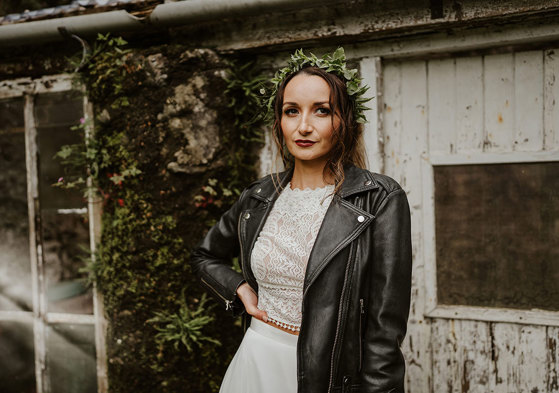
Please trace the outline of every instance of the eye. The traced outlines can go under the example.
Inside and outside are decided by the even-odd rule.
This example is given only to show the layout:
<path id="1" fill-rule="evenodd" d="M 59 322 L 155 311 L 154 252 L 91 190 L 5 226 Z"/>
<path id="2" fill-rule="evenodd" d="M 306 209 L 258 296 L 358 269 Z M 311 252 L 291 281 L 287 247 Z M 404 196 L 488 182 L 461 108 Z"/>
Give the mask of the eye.
<path id="1" fill-rule="evenodd" d="M 284 114 L 288 116 L 292 116 L 298 114 L 298 113 L 297 109 L 293 108 L 288 108 L 284 110 Z"/>
<path id="2" fill-rule="evenodd" d="M 320 115 L 329 115 L 331 112 L 329 108 L 325 107 L 320 107 L 315 111 Z"/>

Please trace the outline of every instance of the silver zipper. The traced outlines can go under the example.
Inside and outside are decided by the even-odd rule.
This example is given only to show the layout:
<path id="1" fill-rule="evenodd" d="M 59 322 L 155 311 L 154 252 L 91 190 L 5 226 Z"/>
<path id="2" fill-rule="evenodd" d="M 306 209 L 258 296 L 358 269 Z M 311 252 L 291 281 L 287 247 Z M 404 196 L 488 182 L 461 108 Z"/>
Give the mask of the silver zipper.
<path id="1" fill-rule="evenodd" d="M 348 273 L 351 266 L 354 246 L 353 242 L 350 251 L 350 255 L 346 269 L 345 273 L 344 284 L 343 283 L 340 299 L 340 307 L 339 311 L 333 348 L 331 359 L 330 379 L 329 384 L 328 393 L 332 393 L 331 392 L 333 388 L 334 370 L 334 366 L 336 354 L 336 347 L 337 343 L 338 343 L 344 307 L 344 297 L 347 284 L 349 277 Z"/>
<path id="2" fill-rule="evenodd" d="M 362 353 L 363 349 L 362 347 L 363 343 L 362 332 L 363 317 L 365 312 L 364 307 L 364 300 L 365 299 L 361 298 L 359 299 L 360 307 L 359 330 L 359 367 L 358 371 L 360 372 L 362 368 L 363 355 Z"/>
<path id="3" fill-rule="evenodd" d="M 334 366 L 336 354 L 336 346 L 339 339 L 340 330 L 341 326 L 341 320 L 343 315 L 344 303 L 344 297 L 348 280 L 349 280 L 349 271 L 352 265 L 352 260 L 355 259 L 354 250 L 356 247 L 355 243 L 351 242 L 349 257 L 348 263 L 346 267 L 345 275 L 340 298 L 340 306 L 337 323 L 335 336 L 332 353 L 331 361 L 330 378 L 328 390 L 328 393 L 331 393 L 333 388 L 334 370 Z M 356 196 L 355 204 L 361 207 L 360 198 Z"/>
<path id="4" fill-rule="evenodd" d="M 225 302 L 226 307 L 226 311 L 232 309 L 232 301 L 227 299 L 223 296 L 211 285 L 202 277 L 201 280 L 204 284 L 208 287 L 220 298 Z"/>
<path id="5" fill-rule="evenodd" d="M 240 264 L 243 276 L 245 280 L 247 279 L 245 275 L 246 270 L 244 265 L 244 261 L 243 248 L 241 237 L 241 224 L 244 214 L 240 214 L 238 221 L 237 230 L 239 243 L 240 253 L 241 262 Z"/>

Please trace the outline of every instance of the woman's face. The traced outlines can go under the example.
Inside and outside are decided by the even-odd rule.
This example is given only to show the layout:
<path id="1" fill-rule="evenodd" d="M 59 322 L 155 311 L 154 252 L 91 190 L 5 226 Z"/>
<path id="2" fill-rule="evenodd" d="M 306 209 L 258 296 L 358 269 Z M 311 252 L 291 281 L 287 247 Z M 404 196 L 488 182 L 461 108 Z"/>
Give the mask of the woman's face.
<path id="1" fill-rule="evenodd" d="M 284 92 L 281 122 L 281 128 L 286 145 L 289 151 L 295 157 L 295 164 L 325 165 L 333 145 L 333 129 L 339 127 L 340 121 L 339 117 L 333 114 L 329 104 L 330 96 L 330 88 L 327 82 L 319 76 L 300 73 L 291 79 L 286 86 Z"/>

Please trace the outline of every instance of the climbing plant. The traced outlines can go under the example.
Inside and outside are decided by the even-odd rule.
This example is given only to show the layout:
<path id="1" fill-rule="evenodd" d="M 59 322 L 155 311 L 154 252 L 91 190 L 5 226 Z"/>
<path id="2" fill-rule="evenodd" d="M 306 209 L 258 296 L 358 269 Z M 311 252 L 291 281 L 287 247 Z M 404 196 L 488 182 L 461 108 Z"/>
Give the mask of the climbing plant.
<path id="1" fill-rule="evenodd" d="M 144 48 L 130 45 L 122 38 L 99 35 L 85 63 L 77 61 L 71 64 L 72 69 L 81 64 L 75 79 L 77 84 L 85 86 L 88 97 L 94 105 L 95 119 L 82 121 L 76 128 L 90 128 L 84 144 L 64 146 L 56 155 L 65 165 L 84 168 L 88 171 L 67 171 L 78 175 L 62 177 L 59 187 L 81 187 L 86 195 L 93 196 L 102 202 L 102 233 L 96 256 L 87 269 L 103 296 L 108 327 L 107 340 L 109 388 L 111 392 L 216 392 L 227 365 L 242 336 L 241 325 L 208 299 L 192 273 L 188 261 L 190 251 L 214 222 L 236 199 L 242 188 L 255 178 L 256 154 L 262 142 L 261 123 L 255 119 L 257 112 L 252 103 L 260 78 L 252 66 L 238 59 L 225 60 L 206 50 L 192 50 L 178 45 Z M 203 96 L 209 112 L 219 111 L 216 127 L 220 143 L 203 168 L 192 169 L 177 160 L 177 151 L 189 149 L 188 128 L 174 133 L 168 114 L 177 100 L 199 99 Z M 190 93 L 192 97 L 176 96 L 187 80 L 194 80 L 205 89 L 203 94 Z M 183 108 L 171 121 L 189 124 L 199 115 Z M 171 161 L 181 168 L 173 171 Z"/>

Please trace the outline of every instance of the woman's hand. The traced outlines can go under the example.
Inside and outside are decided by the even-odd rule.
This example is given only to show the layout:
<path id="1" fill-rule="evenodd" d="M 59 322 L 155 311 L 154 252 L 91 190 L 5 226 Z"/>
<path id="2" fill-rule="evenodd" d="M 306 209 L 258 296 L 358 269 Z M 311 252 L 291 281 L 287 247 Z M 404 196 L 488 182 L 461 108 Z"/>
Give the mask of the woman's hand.
<path id="1" fill-rule="evenodd" d="M 267 323 L 268 319 L 266 311 L 261 310 L 257 307 L 258 303 L 258 299 L 257 295 L 247 282 L 245 282 L 238 287 L 237 291 L 237 295 L 243 303 L 248 314 Z"/>

